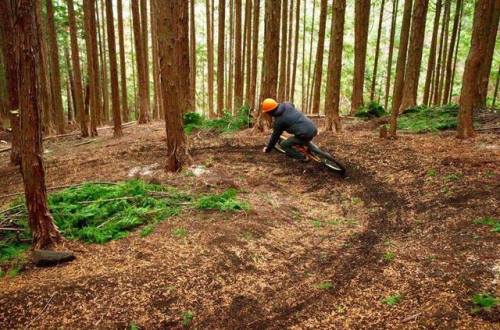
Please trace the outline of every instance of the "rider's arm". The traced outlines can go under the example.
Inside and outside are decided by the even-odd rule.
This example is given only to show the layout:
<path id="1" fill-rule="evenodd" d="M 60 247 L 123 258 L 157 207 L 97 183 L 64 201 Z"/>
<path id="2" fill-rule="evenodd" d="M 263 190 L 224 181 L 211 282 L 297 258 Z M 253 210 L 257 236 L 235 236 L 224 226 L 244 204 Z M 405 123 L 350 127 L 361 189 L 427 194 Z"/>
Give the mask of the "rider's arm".
<path id="1" fill-rule="evenodd" d="M 279 125 L 275 125 L 273 133 L 266 148 L 266 152 L 268 153 L 272 151 L 274 148 L 274 147 L 279 140 L 280 137 L 284 131 L 284 128 Z"/>

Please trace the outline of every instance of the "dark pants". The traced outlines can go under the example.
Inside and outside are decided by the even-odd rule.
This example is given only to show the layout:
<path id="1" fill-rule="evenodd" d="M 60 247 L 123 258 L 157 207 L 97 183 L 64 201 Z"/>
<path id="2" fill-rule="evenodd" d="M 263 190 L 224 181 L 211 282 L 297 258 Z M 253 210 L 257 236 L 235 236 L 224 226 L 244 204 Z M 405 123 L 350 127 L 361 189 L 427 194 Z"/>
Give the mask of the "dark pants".
<path id="1" fill-rule="evenodd" d="M 310 148 L 312 138 L 304 138 L 296 136 L 292 136 L 280 143 L 280 145 L 287 155 L 293 158 L 303 160 L 305 159 L 305 156 L 294 147 L 297 146 L 306 146 Z"/>

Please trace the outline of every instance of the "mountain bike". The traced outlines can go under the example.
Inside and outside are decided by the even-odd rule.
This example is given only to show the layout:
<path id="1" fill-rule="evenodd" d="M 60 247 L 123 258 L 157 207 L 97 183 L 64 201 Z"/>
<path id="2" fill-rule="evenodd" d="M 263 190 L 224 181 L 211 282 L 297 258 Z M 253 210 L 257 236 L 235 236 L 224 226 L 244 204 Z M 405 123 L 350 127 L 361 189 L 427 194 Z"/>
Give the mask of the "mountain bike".
<path id="1" fill-rule="evenodd" d="M 328 169 L 343 176 L 347 173 L 345 167 L 341 163 L 334 159 L 332 155 L 320 149 L 318 146 L 311 142 L 306 145 L 302 146 L 295 146 L 295 149 L 301 153 L 307 158 L 325 166 Z M 281 143 L 287 139 L 281 135 L 279 143 L 275 144 L 275 149 L 281 153 L 286 154 L 285 150 L 281 147 Z"/>

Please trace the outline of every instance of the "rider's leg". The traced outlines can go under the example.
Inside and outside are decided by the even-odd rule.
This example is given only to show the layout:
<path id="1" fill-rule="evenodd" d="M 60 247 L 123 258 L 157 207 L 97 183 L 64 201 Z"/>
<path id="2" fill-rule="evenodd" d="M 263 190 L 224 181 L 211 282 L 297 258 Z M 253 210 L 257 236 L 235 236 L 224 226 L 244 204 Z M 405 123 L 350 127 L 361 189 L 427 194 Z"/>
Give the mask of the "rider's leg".
<path id="1" fill-rule="evenodd" d="M 295 146 L 304 146 L 307 142 L 295 136 L 293 136 L 280 143 L 281 146 L 288 156 L 289 156 L 296 159 L 304 160 L 306 157 L 300 152 L 296 149 L 295 150 Z"/>

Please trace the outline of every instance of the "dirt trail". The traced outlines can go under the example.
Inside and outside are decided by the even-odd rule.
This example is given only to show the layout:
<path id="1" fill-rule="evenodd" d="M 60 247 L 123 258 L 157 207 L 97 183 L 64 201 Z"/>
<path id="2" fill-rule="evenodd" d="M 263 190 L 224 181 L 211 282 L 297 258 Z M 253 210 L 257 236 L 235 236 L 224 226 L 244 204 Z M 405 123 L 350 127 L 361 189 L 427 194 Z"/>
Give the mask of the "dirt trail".
<path id="1" fill-rule="evenodd" d="M 138 234 L 103 245 L 71 244 L 79 258 L 71 264 L 50 269 L 28 269 L 15 279 L 2 278 L 0 285 L 0 322 L 9 328 L 29 326 L 43 328 L 124 328 L 133 323 L 145 328 L 181 328 L 182 312 L 193 311 L 192 328 L 416 328 L 494 329 L 500 320 L 498 308 L 490 313 L 471 314 L 470 295 L 479 292 L 498 293 L 499 280 L 498 236 L 487 227 L 474 224 L 474 220 L 483 216 L 499 217 L 499 148 L 496 135 L 482 135 L 473 142 L 464 144 L 447 135 L 404 136 L 396 141 L 379 140 L 373 132 L 361 131 L 339 135 L 321 134 L 317 142 L 344 161 L 349 169 L 349 177 L 342 179 L 312 164 L 302 164 L 276 153 L 265 155 L 260 152 L 264 136 L 251 136 L 246 131 L 223 137 L 212 137 L 202 134 L 190 137 L 194 163 L 206 166 L 213 175 L 199 178 L 186 173 L 158 176 L 157 180 L 193 192 L 211 192 L 237 186 L 241 197 L 252 203 L 252 211 L 245 214 L 186 211 L 179 216 L 162 223 L 151 236 L 142 239 Z M 130 128 L 122 141 L 105 136 L 85 145 L 73 138 L 48 144 L 47 167 L 49 187 L 90 180 L 124 180 L 132 167 L 162 162 L 165 152 L 162 124 Z M 0 195 L 21 189 L 20 178 L 13 168 L 3 165 L 0 169 Z M 403 296 L 401 302 L 393 307 L 381 303 L 385 297 L 396 294 Z M 172 237 L 171 230 L 177 227 L 187 228 L 189 235 L 184 238 Z M 386 260 L 389 251 L 394 260 Z"/>

